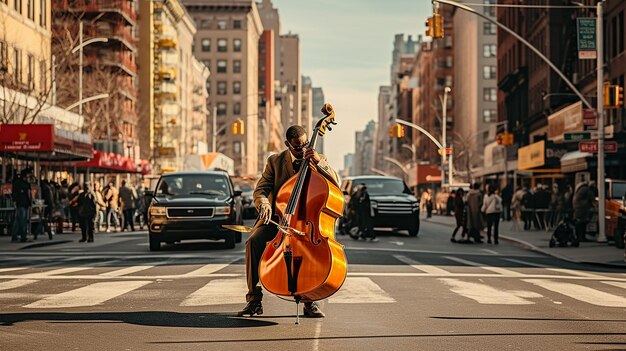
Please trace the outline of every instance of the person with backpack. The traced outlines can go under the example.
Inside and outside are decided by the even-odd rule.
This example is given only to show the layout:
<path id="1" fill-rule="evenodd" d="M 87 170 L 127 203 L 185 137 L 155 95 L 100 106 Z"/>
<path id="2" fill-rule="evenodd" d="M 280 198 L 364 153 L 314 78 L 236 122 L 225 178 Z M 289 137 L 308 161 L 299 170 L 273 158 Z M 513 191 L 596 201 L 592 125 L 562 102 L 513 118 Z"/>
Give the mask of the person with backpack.
<path id="1" fill-rule="evenodd" d="M 97 199 L 95 194 L 91 189 L 89 183 L 84 183 L 82 192 L 78 196 L 78 201 L 77 210 L 79 218 L 82 238 L 78 242 L 94 242 L 94 229 L 95 217 L 97 213 Z"/>
<path id="2" fill-rule="evenodd" d="M 492 226 L 493 230 L 494 244 L 499 244 L 499 222 L 501 214 L 503 210 L 502 199 L 499 195 L 499 191 L 493 187 L 489 187 L 488 191 L 488 195 L 485 197 L 482 205 L 481 212 L 486 213 L 487 221 L 487 243 L 492 244 Z"/>

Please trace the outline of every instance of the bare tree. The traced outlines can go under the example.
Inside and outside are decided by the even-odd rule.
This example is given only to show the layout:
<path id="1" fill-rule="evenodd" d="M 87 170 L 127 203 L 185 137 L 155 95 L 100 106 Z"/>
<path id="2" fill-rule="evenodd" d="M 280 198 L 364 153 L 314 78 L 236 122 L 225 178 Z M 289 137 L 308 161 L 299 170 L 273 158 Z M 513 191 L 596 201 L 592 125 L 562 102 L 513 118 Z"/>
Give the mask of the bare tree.
<path id="1" fill-rule="evenodd" d="M 480 155 L 477 149 L 478 145 L 476 137 L 473 137 L 466 133 L 455 132 L 452 133 L 454 137 L 453 141 L 455 153 L 455 168 L 459 172 L 458 176 L 460 176 L 464 173 L 465 177 L 464 181 L 471 183 L 473 179 L 472 170 L 472 165 L 480 161 Z"/>

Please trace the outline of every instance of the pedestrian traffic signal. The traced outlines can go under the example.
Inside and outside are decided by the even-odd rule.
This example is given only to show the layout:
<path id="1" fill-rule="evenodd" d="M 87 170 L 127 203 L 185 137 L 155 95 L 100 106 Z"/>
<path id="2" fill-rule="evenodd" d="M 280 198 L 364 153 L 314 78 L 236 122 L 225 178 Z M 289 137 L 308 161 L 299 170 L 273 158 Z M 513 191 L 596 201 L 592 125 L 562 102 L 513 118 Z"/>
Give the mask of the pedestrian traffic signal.
<path id="1" fill-rule="evenodd" d="M 623 87 L 616 85 L 612 85 L 609 83 L 605 83 L 603 88 L 603 92 L 604 96 L 603 95 L 604 107 L 606 109 L 616 109 L 621 108 L 624 104 Z"/>
<path id="2" fill-rule="evenodd" d="M 244 121 L 240 119 L 239 119 L 235 121 L 232 126 L 232 131 L 233 135 L 244 135 Z"/>

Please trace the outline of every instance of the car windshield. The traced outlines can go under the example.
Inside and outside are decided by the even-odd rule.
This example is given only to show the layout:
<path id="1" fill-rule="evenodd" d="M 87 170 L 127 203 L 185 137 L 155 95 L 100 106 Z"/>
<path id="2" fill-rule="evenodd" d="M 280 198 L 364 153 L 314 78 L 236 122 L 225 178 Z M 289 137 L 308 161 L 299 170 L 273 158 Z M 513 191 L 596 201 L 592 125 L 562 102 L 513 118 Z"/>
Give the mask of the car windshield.
<path id="1" fill-rule="evenodd" d="M 612 192 L 610 198 L 613 199 L 622 199 L 622 197 L 626 196 L 626 183 L 617 182 L 613 182 L 612 185 Z"/>
<path id="2" fill-rule="evenodd" d="M 223 176 L 207 174 L 205 175 L 179 175 L 163 176 L 157 186 L 156 195 L 201 195 L 224 196 L 230 193 L 230 189 L 227 178 Z"/>
<path id="3" fill-rule="evenodd" d="M 367 188 L 369 194 L 374 195 L 385 195 L 405 193 L 410 193 L 409 189 L 406 186 L 402 180 L 396 179 L 387 179 L 379 178 L 377 179 L 355 179 L 353 183 L 356 186 L 360 184 L 365 184 Z"/>

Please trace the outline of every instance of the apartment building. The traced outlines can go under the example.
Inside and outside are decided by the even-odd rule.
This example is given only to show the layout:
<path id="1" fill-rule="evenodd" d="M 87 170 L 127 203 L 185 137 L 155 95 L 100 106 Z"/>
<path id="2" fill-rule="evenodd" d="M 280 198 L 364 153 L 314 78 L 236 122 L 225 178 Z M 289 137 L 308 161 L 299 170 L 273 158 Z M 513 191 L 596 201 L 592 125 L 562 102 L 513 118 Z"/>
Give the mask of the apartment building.
<path id="1" fill-rule="evenodd" d="M 280 47 L 279 66 L 278 70 L 281 86 L 282 125 L 288 127 L 292 125 L 299 125 L 307 127 L 302 119 L 301 108 L 302 97 L 301 62 L 300 40 L 297 34 L 288 33 L 280 36 Z"/>
<path id="2" fill-rule="evenodd" d="M 184 0 L 183 2 L 198 28 L 194 38 L 194 55 L 209 68 L 212 73 L 207 82 L 209 93 L 209 109 L 216 113 L 216 131 L 208 130 L 211 136 L 217 131 L 217 151 L 222 152 L 235 161 L 235 173 L 242 175 L 256 174 L 260 172 L 258 159 L 259 139 L 258 123 L 259 115 L 258 77 L 259 63 L 259 42 L 263 29 L 255 1 L 249 0 Z M 239 119 L 244 121 L 244 135 L 234 135 L 231 131 L 232 124 Z"/>
<path id="3" fill-rule="evenodd" d="M 313 123 L 312 121 L 313 126 L 318 120 L 324 116 L 321 110 L 322 106 L 326 103 L 323 88 L 319 87 L 313 87 L 312 89 Z M 316 149 L 319 153 L 324 154 L 324 138 L 319 138 L 316 145 Z"/>

